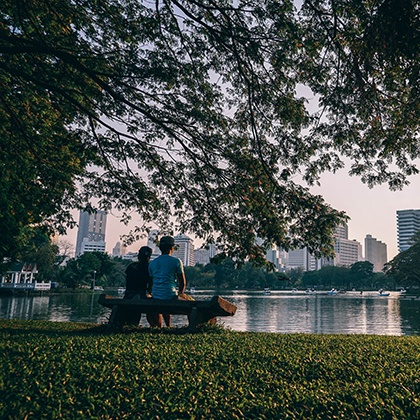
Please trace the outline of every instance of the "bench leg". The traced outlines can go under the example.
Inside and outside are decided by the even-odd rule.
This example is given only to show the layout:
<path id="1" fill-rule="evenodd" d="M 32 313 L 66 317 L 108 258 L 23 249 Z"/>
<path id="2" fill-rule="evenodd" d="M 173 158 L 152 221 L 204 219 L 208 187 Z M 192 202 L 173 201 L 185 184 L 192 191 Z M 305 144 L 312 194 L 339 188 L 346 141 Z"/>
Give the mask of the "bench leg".
<path id="1" fill-rule="evenodd" d="M 109 319 L 108 325 L 112 327 L 113 326 L 114 326 L 116 319 L 118 310 L 118 306 L 114 306 L 112 309 L 111 315 Z"/>
<path id="2" fill-rule="evenodd" d="M 197 330 L 198 325 L 203 324 L 215 325 L 217 321 L 217 318 L 215 317 L 210 318 L 198 310 L 197 307 L 193 307 L 190 314 L 189 319 L 189 331 L 193 332 Z"/>
<path id="3" fill-rule="evenodd" d="M 196 331 L 198 323 L 199 323 L 199 319 L 198 311 L 196 307 L 193 307 L 190 314 L 188 318 L 189 320 L 189 326 L 188 330 L 192 332 Z"/>

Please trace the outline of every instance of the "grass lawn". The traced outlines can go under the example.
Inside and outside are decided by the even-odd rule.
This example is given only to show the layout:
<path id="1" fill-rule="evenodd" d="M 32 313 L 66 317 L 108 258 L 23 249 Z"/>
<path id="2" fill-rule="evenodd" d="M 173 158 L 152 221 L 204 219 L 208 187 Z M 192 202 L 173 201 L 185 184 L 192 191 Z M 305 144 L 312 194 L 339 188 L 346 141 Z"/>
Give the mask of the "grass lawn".
<path id="1" fill-rule="evenodd" d="M 208 327 L 197 334 L 189 334 L 180 329 L 165 330 L 129 329 L 120 333 L 109 333 L 101 326 L 90 324 L 0 320 L 0 419 L 78 419 L 87 418 L 110 419 L 326 419 L 420 419 L 420 336 L 391 337 L 387 336 L 243 333 Z"/>

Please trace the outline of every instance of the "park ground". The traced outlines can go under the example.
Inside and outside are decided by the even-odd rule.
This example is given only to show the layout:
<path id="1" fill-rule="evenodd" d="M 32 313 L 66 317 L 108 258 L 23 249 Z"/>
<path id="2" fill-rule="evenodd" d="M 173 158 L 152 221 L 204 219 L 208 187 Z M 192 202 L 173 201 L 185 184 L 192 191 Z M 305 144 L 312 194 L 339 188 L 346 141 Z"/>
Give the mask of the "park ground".
<path id="1" fill-rule="evenodd" d="M 92 324 L 34 321 L 0 320 L 0 419 L 79 418 L 118 419 L 126 418 L 169 419 L 382 419 L 420 419 L 420 336 L 323 335 L 303 334 L 248 333 L 230 331 L 220 327 L 206 327 L 193 335 L 181 329 L 128 328 L 119 332 L 110 332 L 103 326 Z"/>

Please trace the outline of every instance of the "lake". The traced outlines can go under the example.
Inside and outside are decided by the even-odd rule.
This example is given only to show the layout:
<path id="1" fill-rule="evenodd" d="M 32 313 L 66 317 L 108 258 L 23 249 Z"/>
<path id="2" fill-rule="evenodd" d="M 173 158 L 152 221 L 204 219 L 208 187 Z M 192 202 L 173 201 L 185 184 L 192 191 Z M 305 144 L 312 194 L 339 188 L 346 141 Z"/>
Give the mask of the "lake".
<path id="1" fill-rule="evenodd" d="M 220 322 L 231 329 L 237 331 L 269 332 L 284 333 L 348 334 L 409 335 L 420 335 L 420 297 L 392 291 L 389 296 L 378 296 L 378 292 L 364 292 L 362 296 L 358 291 L 328 296 L 326 291 L 316 293 L 273 291 L 269 294 L 237 290 L 219 292 L 219 294 L 239 307 L 234 317 L 221 318 Z M 0 318 L 29 320 L 33 319 L 55 321 L 106 323 L 111 311 L 97 304 L 99 293 L 61 294 L 46 294 L 39 296 L 0 296 Z M 217 293 L 210 291 L 198 291 L 193 295 L 196 300 L 207 299 Z M 174 325 L 186 325 L 186 316 L 174 316 Z M 147 325 L 143 315 L 142 325 Z"/>

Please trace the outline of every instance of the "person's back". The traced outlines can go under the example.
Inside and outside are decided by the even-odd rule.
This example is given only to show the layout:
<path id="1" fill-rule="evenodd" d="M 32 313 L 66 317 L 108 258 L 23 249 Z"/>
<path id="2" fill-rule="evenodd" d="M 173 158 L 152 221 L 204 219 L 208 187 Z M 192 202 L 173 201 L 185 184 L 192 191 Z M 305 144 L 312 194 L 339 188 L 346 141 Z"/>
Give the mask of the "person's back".
<path id="1" fill-rule="evenodd" d="M 125 297 L 130 298 L 135 295 L 139 295 L 143 298 L 145 298 L 147 293 L 150 286 L 150 277 L 148 269 L 148 262 L 143 261 L 139 262 L 135 262 L 129 265 L 126 270 L 126 290 Z"/>
<path id="2" fill-rule="evenodd" d="M 179 259 L 167 254 L 163 254 L 149 263 L 149 272 L 153 280 L 152 295 L 154 299 L 171 299 L 177 296 L 177 282 L 178 276 L 183 274 L 182 262 Z"/>
<path id="3" fill-rule="evenodd" d="M 171 256 L 174 250 L 174 238 L 169 236 L 165 236 L 160 239 L 159 245 L 162 255 L 149 263 L 149 272 L 152 279 L 152 298 L 157 300 L 176 299 L 186 300 L 180 296 L 182 296 L 186 286 L 186 281 L 181 260 Z M 160 327 L 162 324 L 162 315 L 159 314 L 154 317 L 154 323 Z M 171 325 L 171 314 L 163 314 L 165 322 L 168 327 Z"/>
<path id="4" fill-rule="evenodd" d="M 143 298 L 146 298 L 147 293 L 151 293 L 151 279 L 148 268 L 151 255 L 152 255 L 152 249 L 146 246 L 140 248 L 138 255 L 138 262 L 135 262 L 129 265 L 126 270 L 126 287 L 125 298 L 132 299 L 135 295 L 139 295 Z"/>

